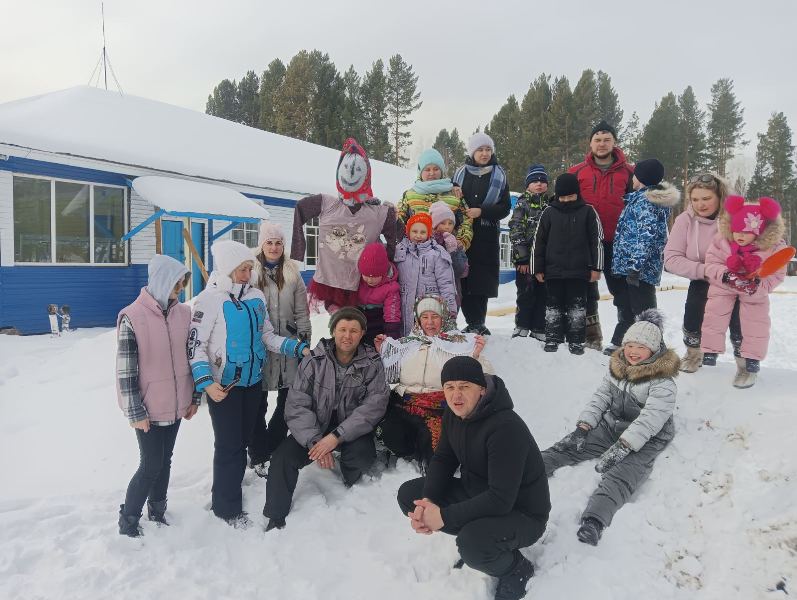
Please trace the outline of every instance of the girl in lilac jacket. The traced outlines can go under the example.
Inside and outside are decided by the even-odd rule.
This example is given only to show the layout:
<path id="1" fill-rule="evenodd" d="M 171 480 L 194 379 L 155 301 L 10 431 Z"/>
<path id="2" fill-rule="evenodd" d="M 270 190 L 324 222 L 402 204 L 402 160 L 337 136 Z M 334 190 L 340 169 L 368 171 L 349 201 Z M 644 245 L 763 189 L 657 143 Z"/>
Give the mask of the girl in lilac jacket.
<path id="1" fill-rule="evenodd" d="M 740 317 L 743 339 L 740 348 L 740 356 L 736 356 L 737 372 L 732 385 L 738 388 L 747 388 L 754 385 L 760 362 L 766 356 L 770 333 L 769 294 L 785 279 L 784 269 L 763 278 L 756 277 L 756 272 L 767 258 L 786 246 L 783 237 L 785 228 L 779 204 L 771 198 L 760 198 L 756 204 L 746 204 L 742 196 L 729 196 L 724 204 L 727 212 L 720 218 L 719 232 L 706 254 L 705 274 L 710 283 L 703 327 L 701 345 L 704 352 L 722 353 L 725 348 L 725 336 L 733 306 L 738 299 L 740 303 Z"/>
<path id="2" fill-rule="evenodd" d="M 406 236 L 397 246 L 394 260 L 398 269 L 401 298 L 403 331 L 402 335 L 409 335 L 414 322 L 413 313 L 416 300 L 424 296 L 439 295 L 444 299 L 451 315 L 457 315 L 456 288 L 451 258 L 447 250 L 430 238 L 432 227 L 431 217 L 424 213 L 418 213 L 409 218 L 406 225 Z"/>

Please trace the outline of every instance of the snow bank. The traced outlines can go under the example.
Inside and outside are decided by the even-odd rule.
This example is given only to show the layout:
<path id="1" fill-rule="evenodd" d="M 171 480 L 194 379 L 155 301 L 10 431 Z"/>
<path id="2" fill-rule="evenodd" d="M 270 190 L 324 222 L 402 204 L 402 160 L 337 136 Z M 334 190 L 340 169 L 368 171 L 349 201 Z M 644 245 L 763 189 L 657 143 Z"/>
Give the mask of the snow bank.
<path id="1" fill-rule="evenodd" d="M 116 534 L 116 513 L 138 459 L 134 435 L 116 407 L 113 377 L 114 331 L 83 330 L 61 338 L 0 336 L 0 548 L 0 598 L 307 598 L 390 599 L 491 598 L 493 582 L 471 569 L 451 570 L 457 554 L 453 539 L 442 534 L 426 537 L 413 534 L 394 501 L 398 485 L 418 474 L 404 462 L 378 479 L 345 490 L 335 474 L 310 466 L 302 471 L 287 529 L 264 535 L 259 518 L 265 496 L 265 483 L 248 470 L 244 483 L 244 505 L 259 525 L 243 532 L 230 528 L 209 513 L 213 437 L 206 409 L 180 427 L 168 500 L 172 527 L 159 529 L 143 519 L 144 537 L 135 541 Z M 792 431 L 797 414 L 794 398 L 797 333 L 789 318 L 797 308 L 797 295 L 773 296 L 773 350 L 754 389 L 742 391 L 731 388 L 733 368 L 727 361 L 680 378 L 675 440 L 658 460 L 650 480 L 618 514 L 597 549 L 576 541 L 578 518 L 598 477 L 590 463 L 560 470 L 550 481 L 553 505 L 550 522 L 542 541 L 525 552 L 539 568 L 528 597 L 609 599 L 782 598 L 784 594 L 772 590 L 783 577 L 791 586 L 797 576 L 797 464 L 797 438 Z M 486 349 L 542 449 L 572 429 L 576 415 L 606 370 L 608 358 L 592 351 L 581 357 L 543 353 L 539 341 L 510 338 L 512 315 L 487 319 L 494 334 Z M 666 339 L 681 348 L 679 331 L 685 291 L 661 292 L 660 304 L 668 315 Z M 612 304 L 601 302 L 603 327 L 614 323 Z M 325 331 L 325 318 L 314 318 L 316 337 Z M 502 296 L 512 293 L 514 283 L 502 287 Z"/>

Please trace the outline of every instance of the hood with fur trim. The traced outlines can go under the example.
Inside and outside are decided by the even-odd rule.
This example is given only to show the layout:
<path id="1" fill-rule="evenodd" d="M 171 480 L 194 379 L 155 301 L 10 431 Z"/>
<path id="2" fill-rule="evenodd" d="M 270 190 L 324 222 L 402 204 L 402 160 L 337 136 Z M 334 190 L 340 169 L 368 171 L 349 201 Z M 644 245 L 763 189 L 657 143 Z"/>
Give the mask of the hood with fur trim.
<path id="1" fill-rule="evenodd" d="M 754 242 L 761 251 L 766 251 L 771 249 L 778 245 L 783 239 L 785 231 L 785 223 L 780 213 L 776 219 L 768 223 L 762 232 Z M 733 241 L 731 229 L 731 215 L 726 211 L 721 211 L 718 221 L 718 232 L 721 237 L 729 242 Z M 751 202 L 748 204 L 755 204 Z"/>
<path id="2" fill-rule="evenodd" d="M 680 191 L 672 184 L 668 182 L 662 182 L 657 186 L 652 186 L 644 190 L 644 194 L 650 202 L 656 205 L 664 207 L 674 207 L 680 202 L 681 198 Z"/>
<path id="3" fill-rule="evenodd" d="M 617 380 L 627 380 L 633 383 L 638 383 L 657 378 L 673 378 L 678 375 L 680 366 L 680 357 L 671 349 L 665 349 L 655 354 L 648 359 L 636 365 L 630 365 L 624 357 L 622 347 L 612 354 L 610 361 L 610 372 Z"/>

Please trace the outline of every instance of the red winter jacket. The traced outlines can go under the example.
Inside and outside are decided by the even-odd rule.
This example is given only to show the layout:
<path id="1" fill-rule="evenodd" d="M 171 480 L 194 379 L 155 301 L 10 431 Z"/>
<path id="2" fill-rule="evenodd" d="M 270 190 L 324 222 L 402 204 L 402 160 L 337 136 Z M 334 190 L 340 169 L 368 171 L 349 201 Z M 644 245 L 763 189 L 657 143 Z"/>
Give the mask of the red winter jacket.
<path id="1" fill-rule="evenodd" d="M 600 218 L 604 233 L 605 242 L 612 242 L 614 237 L 619 217 L 624 207 L 623 196 L 632 190 L 631 183 L 634 168 L 628 163 L 624 154 L 619 148 L 614 148 L 613 153 L 615 160 L 613 164 L 604 172 L 596 165 L 591 152 L 587 154 L 584 161 L 570 168 L 568 172 L 577 175 L 581 195 L 586 202 L 594 206 Z"/>

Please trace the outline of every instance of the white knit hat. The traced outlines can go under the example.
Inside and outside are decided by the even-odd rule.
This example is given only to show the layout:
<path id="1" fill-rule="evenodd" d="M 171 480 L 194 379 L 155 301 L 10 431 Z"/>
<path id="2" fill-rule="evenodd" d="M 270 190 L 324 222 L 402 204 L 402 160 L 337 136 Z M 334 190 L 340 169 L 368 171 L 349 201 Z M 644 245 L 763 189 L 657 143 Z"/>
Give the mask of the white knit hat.
<path id="1" fill-rule="evenodd" d="M 260 224 L 258 234 L 258 242 L 256 251 L 259 251 L 267 240 L 273 240 L 278 239 L 284 241 L 284 234 L 280 225 L 278 224 L 263 220 Z"/>
<path id="2" fill-rule="evenodd" d="M 243 244 L 232 240 L 216 241 L 210 248 L 213 259 L 213 271 L 209 280 L 216 283 L 217 287 L 224 290 L 232 289 L 232 284 L 231 273 L 243 263 L 249 261 L 254 263 L 255 258 L 252 250 Z M 256 285 L 256 272 L 253 272 L 249 284 Z"/>
<path id="3" fill-rule="evenodd" d="M 467 151 L 469 156 L 472 157 L 478 148 L 484 146 L 489 146 L 494 154 L 495 152 L 495 145 L 493 139 L 485 133 L 481 132 L 475 132 L 469 139 L 467 143 Z"/>
<path id="4" fill-rule="evenodd" d="M 646 347 L 651 350 L 654 354 L 662 349 L 663 337 L 663 315 L 658 309 L 647 309 L 638 315 L 636 322 L 631 325 L 623 337 L 622 344 L 631 343 L 639 344 Z"/>
<path id="5" fill-rule="evenodd" d="M 430 311 L 442 316 L 444 316 L 446 312 L 446 307 L 435 297 L 428 296 L 423 298 L 417 302 L 415 314 L 419 317 L 423 312 Z"/>

